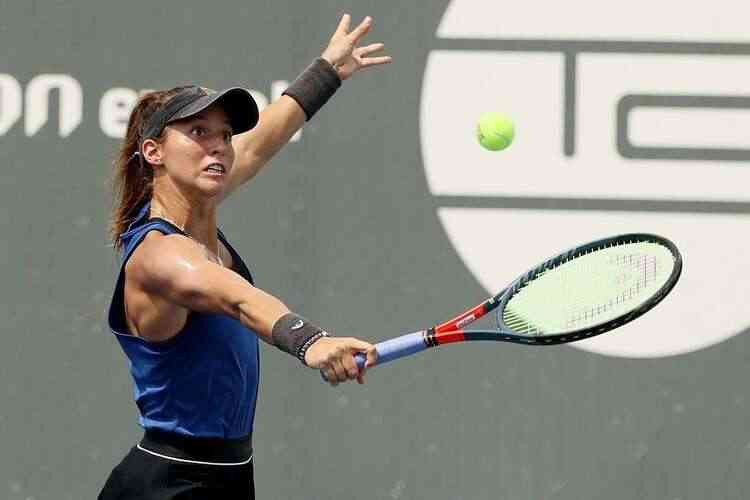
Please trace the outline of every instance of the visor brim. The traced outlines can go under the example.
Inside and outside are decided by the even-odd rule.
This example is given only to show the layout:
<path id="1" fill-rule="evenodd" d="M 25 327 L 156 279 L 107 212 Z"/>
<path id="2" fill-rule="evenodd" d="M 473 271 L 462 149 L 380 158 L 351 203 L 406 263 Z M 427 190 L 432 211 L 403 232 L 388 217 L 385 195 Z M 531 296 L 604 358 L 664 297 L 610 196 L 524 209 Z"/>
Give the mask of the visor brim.
<path id="1" fill-rule="evenodd" d="M 259 111 L 256 102 L 248 90 L 240 87 L 235 87 L 200 97 L 179 111 L 169 119 L 168 123 L 193 117 L 215 104 L 220 105 L 228 115 L 232 129 L 232 134 L 238 134 L 249 131 L 257 124 L 259 117 Z"/>

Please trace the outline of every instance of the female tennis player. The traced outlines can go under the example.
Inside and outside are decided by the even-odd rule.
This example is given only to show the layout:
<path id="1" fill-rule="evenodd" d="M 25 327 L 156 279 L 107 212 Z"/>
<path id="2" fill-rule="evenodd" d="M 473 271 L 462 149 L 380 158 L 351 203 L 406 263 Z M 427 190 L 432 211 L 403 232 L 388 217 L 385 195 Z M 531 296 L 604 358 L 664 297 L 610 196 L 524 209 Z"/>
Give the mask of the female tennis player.
<path id="1" fill-rule="evenodd" d="M 389 56 L 374 56 L 384 44 L 357 45 L 373 24 L 369 16 L 350 32 L 350 15 L 344 15 L 324 52 L 290 86 L 284 94 L 260 114 L 249 92 L 239 87 L 216 92 L 195 85 L 148 93 L 137 102 L 129 121 L 126 137 L 114 166 L 115 200 L 111 228 L 112 238 L 123 259 L 109 312 L 109 323 L 130 363 L 135 399 L 146 435 L 111 473 L 99 496 L 101 500 L 128 499 L 254 499 L 252 435 L 259 376 L 258 337 L 300 360 L 316 378 L 320 369 L 332 385 L 354 379 L 365 382 L 352 357 L 359 353 L 366 355 L 370 366 L 377 360 L 373 345 L 354 338 L 332 337 L 313 323 L 290 311 L 280 300 L 256 287 L 245 263 L 216 225 L 217 205 L 242 184 L 253 178 L 294 133 L 326 103 L 342 82 L 360 70 L 390 62 Z"/>

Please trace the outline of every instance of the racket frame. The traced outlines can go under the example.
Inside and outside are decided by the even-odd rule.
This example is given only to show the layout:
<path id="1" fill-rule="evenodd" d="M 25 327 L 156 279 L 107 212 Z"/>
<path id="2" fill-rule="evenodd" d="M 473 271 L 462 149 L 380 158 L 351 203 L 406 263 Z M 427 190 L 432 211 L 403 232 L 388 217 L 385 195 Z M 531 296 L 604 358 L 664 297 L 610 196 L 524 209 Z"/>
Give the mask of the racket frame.
<path id="1" fill-rule="evenodd" d="M 522 274 L 501 292 L 470 309 L 449 320 L 434 326 L 424 332 L 425 344 L 430 347 L 451 343 L 482 340 L 510 342 L 531 345 L 553 345 L 567 343 L 595 336 L 619 327 L 639 317 L 663 300 L 673 288 L 681 275 L 682 267 L 682 256 L 674 243 L 666 238 L 651 233 L 629 233 L 597 240 L 562 252 Z M 636 308 L 615 318 L 577 330 L 557 335 L 533 336 L 516 334 L 502 323 L 497 330 L 467 330 L 463 328 L 499 308 L 502 312 L 509 300 L 524 286 L 538 275 L 594 250 L 610 247 L 620 243 L 654 242 L 669 250 L 674 259 L 674 266 L 667 281 L 647 300 Z"/>
<path id="2" fill-rule="evenodd" d="M 439 345 L 468 341 L 500 341 L 537 346 L 563 344 L 599 335 L 632 321 L 646 312 L 662 301 L 674 287 L 682 272 L 682 258 L 676 246 L 670 240 L 657 235 L 646 233 L 628 233 L 598 240 L 564 251 L 538 265 L 517 278 L 506 289 L 451 319 L 427 329 L 404 335 L 380 342 L 375 345 L 378 355 L 377 366 Z M 669 250 L 674 259 L 674 266 L 668 279 L 650 298 L 634 309 L 615 318 L 578 330 L 557 335 L 531 336 L 516 334 L 499 321 L 498 330 L 465 330 L 464 327 L 498 309 L 502 312 L 510 299 L 522 287 L 541 273 L 558 266 L 584 253 L 600 248 L 628 242 L 654 242 Z M 365 365 L 366 359 L 363 353 L 357 353 L 354 358 L 357 365 L 361 370 Z"/>

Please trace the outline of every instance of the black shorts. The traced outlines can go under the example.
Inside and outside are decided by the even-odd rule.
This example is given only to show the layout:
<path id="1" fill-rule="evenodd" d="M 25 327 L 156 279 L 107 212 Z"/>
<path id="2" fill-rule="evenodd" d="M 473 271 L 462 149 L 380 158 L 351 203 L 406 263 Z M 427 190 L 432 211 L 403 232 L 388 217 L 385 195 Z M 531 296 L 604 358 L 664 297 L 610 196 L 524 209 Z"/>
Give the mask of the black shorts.
<path id="1" fill-rule="evenodd" d="M 111 473 L 98 497 L 99 500 L 255 500 L 251 439 L 229 440 L 206 438 L 192 438 L 170 433 L 148 431 L 140 443 L 134 447 Z"/>

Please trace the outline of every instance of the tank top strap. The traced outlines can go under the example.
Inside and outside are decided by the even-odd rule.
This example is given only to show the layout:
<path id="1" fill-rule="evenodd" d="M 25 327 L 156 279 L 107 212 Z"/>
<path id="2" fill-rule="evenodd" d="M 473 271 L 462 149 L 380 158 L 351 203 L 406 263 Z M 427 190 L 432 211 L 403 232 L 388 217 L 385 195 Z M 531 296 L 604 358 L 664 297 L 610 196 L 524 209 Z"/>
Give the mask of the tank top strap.
<path id="1" fill-rule="evenodd" d="M 127 230 L 120 235 L 120 240 L 122 244 L 121 259 L 121 264 L 124 264 L 146 235 L 153 230 L 157 230 L 163 234 L 171 234 L 180 233 L 179 230 L 167 222 L 158 218 L 150 219 L 148 218 L 150 211 L 150 202 L 147 202 L 140 210 L 136 218 L 132 221 Z"/>
<path id="2" fill-rule="evenodd" d="M 255 282 L 252 273 L 246 264 L 243 259 L 226 238 L 223 232 L 217 228 L 217 231 L 219 239 L 231 254 L 235 270 L 252 285 L 255 286 Z"/>
<path id="3" fill-rule="evenodd" d="M 173 234 L 178 233 L 171 226 L 161 221 L 151 221 L 139 227 L 138 229 L 132 237 L 128 239 L 127 243 L 123 246 L 122 259 L 123 263 L 128 260 L 129 257 L 150 231 L 157 230 L 164 234 Z"/>

